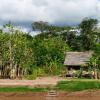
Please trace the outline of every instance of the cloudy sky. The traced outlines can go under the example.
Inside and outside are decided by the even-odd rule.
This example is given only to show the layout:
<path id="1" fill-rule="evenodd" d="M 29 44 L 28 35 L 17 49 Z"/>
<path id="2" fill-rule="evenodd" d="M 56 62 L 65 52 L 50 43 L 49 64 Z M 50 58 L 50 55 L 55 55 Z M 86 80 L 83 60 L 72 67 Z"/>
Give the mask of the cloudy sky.
<path id="1" fill-rule="evenodd" d="M 48 21 L 50 23 L 54 24 L 65 25 L 73 25 L 77 24 L 85 17 L 90 17 L 97 18 L 100 22 L 100 0 L 0 0 L 0 25 L 7 23 L 8 21 L 12 21 L 14 24 L 18 25 L 22 25 L 26 26 L 30 25 L 33 21 L 41 21 L 39 20 Z"/>

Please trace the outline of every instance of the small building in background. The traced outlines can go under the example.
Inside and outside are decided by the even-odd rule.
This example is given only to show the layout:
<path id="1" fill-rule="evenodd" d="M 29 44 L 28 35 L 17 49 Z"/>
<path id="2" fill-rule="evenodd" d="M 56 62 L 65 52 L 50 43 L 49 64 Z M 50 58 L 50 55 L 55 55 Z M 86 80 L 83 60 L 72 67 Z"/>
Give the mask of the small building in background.
<path id="1" fill-rule="evenodd" d="M 79 71 L 82 67 L 85 67 L 86 69 L 87 63 L 90 59 L 92 56 L 93 52 L 91 51 L 87 51 L 85 52 L 66 52 L 65 55 L 65 59 L 64 64 L 66 67 L 66 76 L 72 76 L 77 72 L 75 71 Z"/>

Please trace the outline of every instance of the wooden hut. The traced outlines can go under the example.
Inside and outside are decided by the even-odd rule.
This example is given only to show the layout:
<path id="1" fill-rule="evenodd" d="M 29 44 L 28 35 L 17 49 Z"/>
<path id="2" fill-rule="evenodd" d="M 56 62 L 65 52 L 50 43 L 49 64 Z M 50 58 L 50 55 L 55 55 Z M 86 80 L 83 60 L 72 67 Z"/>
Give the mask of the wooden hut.
<path id="1" fill-rule="evenodd" d="M 89 60 L 92 56 L 93 52 L 89 51 L 85 51 L 87 52 L 66 52 L 65 57 L 64 65 L 66 66 L 67 74 L 66 72 L 67 77 L 69 74 L 69 76 L 73 76 L 73 75 L 76 71 L 81 69 L 81 67 L 85 67 L 85 69 L 87 65 L 87 61 L 89 61 Z"/>

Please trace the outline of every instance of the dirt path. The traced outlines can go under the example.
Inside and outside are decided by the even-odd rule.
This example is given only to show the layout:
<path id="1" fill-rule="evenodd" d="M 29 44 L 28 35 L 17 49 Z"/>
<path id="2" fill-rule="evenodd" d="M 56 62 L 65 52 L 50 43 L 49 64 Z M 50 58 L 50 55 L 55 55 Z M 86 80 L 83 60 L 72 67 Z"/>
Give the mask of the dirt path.
<path id="1" fill-rule="evenodd" d="M 44 77 L 42 78 L 38 78 L 35 80 L 14 80 L 4 79 L 0 79 L 0 86 L 30 86 L 34 87 L 39 86 L 45 86 L 48 85 L 46 86 L 51 85 L 56 85 L 57 83 L 58 82 L 62 80 L 66 80 L 65 79 L 57 77 Z"/>
<path id="2" fill-rule="evenodd" d="M 58 96 L 56 97 L 49 97 L 48 98 L 47 93 L 0 93 L 0 100 L 100 100 L 100 90 L 97 90 L 93 91 L 84 91 L 80 92 L 68 93 L 61 93 L 63 92 L 58 93 Z"/>

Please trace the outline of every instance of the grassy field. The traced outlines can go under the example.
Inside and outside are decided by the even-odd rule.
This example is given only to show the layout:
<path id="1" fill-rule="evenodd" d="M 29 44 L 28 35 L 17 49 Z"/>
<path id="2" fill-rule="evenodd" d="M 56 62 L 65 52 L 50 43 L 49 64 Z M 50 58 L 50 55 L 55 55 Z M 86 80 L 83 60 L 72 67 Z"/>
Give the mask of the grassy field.
<path id="1" fill-rule="evenodd" d="M 56 87 L 58 89 L 56 90 L 69 91 L 79 91 L 91 89 L 100 89 L 100 81 L 92 80 L 83 80 L 79 79 L 81 80 L 77 80 L 63 81 L 59 82 Z"/>

